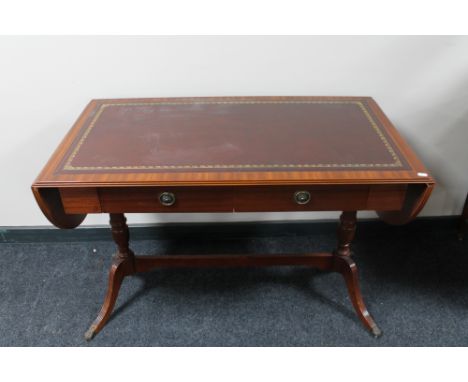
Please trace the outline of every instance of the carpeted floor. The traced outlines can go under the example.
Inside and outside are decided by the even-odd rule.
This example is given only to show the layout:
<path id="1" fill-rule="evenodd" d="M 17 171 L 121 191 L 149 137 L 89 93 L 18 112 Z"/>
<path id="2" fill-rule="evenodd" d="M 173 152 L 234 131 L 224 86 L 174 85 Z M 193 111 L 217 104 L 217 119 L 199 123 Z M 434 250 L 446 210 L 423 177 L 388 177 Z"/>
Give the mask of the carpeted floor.
<path id="1" fill-rule="evenodd" d="M 238 269 L 161 269 L 145 275 L 128 278 L 124 281 L 114 314 L 107 326 L 89 344 L 82 336 L 99 311 L 107 283 L 107 272 L 114 246 L 111 241 L 63 243 L 0 244 L 0 346 L 468 346 L 468 244 L 457 240 L 454 232 L 407 234 L 389 229 L 362 239 L 358 233 L 353 247 L 360 274 L 361 286 L 369 309 L 385 334 L 377 340 L 366 332 L 355 315 L 340 275 L 303 268 L 286 267 Z M 304 252 L 333 249 L 335 241 L 334 235 L 321 233 L 308 236 L 205 240 L 186 239 L 178 241 L 162 240 L 132 242 L 132 248 L 138 254 L 189 253 L 263 253 Z"/>

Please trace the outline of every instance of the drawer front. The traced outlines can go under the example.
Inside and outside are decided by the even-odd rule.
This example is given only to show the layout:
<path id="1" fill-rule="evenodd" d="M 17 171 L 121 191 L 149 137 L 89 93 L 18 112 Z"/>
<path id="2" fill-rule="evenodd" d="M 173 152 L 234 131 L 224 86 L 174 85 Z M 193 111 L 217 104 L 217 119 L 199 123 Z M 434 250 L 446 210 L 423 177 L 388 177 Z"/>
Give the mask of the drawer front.
<path id="1" fill-rule="evenodd" d="M 246 189 L 239 189 L 235 194 L 235 211 L 240 212 L 295 211 L 319 211 L 342 210 L 359 210 L 366 209 L 369 190 L 369 186 L 359 186 L 296 186 L 278 187 L 274 188 L 270 187 L 254 187 Z"/>
<path id="2" fill-rule="evenodd" d="M 236 212 L 301 211 L 342 211 L 365 210 L 398 210 L 402 208 L 406 192 L 406 185 L 347 185 L 325 186 L 306 186 L 268 187 L 254 187 L 236 190 L 234 203 Z M 305 199 L 300 199 L 305 194 Z"/>
<path id="3" fill-rule="evenodd" d="M 99 189 L 99 195 L 101 206 L 103 212 L 233 212 L 233 203 L 232 190 L 228 188 L 196 187 L 120 187 L 118 188 L 103 188 Z M 164 196 L 174 197 L 174 201 L 168 205 L 164 205 Z"/>

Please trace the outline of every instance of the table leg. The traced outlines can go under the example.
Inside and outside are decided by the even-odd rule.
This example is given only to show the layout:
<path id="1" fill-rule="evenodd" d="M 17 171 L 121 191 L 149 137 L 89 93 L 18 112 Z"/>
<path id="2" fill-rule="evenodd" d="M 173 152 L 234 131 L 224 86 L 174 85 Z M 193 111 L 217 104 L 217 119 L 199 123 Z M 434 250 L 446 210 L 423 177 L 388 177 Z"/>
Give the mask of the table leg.
<path id="1" fill-rule="evenodd" d="M 358 280 L 357 267 L 351 256 L 351 243 L 354 237 L 356 226 L 356 211 L 346 211 L 341 214 L 337 235 L 338 237 L 338 245 L 334 253 L 333 271 L 338 272 L 342 275 L 345 280 L 349 295 L 354 308 L 358 316 L 366 328 L 368 328 L 374 336 L 378 337 L 382 334 L 366 307 L 361 293 Z"/>
<path id="2" fill-rule="evenodd" d="M 124 214 L 110 214 L 110 221 L 113 238 L 118 248 L 118 252 L 114 257 L 110 271 L 108 288 L 104 303 L 97 317 L 85 335 L 86 340 L 92 339 L 104 326 L 108 320 L 114 307 L 122 281 L 126 276 L 141 272 L 147 272 L 159 267 L 240 267 L 263 266 L 295 265 L 309 266 L 321 269 L 340 273 L 345 280 L 349 295 L 352 303 L 358 316 L 365 326 L 375 336 L 380 336 L 381 332 L 366 308 L 359 288 L 356 265 L 352 259 L 350 246 L 356 229 L 356 211 L 342 213 L 338 230 L 338 242 L 337 249 L 332 253 L 287 254 L 275 255 L 174 255 L 152 256 L 135 256 L 133 252 L 129 247 L 129 232 Z"/>
<path id="3" fill-rule="evenodd" d="M 114 256 L 109 275 L 108 290 L 102 307 L 96 319 L 85 334 L 85 338 L 88 340 L 92 339 L 104 326 L 108 320 L 112 312 L 124 277 L 135 273 L 135 257 L 133 252 L 129 247 L 129 232 L 124 214 L 110 214 L 110 222 L 113 239 L 117 245 L 118 251 Z"/>

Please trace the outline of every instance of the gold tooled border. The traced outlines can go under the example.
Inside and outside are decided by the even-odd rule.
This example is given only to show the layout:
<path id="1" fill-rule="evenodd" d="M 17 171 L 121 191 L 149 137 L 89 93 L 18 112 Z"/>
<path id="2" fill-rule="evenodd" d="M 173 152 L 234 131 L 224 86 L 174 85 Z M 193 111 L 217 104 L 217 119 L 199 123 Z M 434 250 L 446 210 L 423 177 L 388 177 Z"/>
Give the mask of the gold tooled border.
<path id="1" fill-rule="evenodd" d="M 340 101 L 312 100 L 310 101 L 192 101 L 170 102 L 166 101 L 156 102 L 120 103 L 102 104 L 94 117 L 65 163 L 63 170 L 71 171 L 90 170 L 148 170 L 153 169 L 157 170 L 164 169 L 236 169 L 291 168 L 360 168 L 364 167 L 389 168 L 402 167 L 402 163 L 384 135 L 366 108 L 361 101 Z M 393 163 L 361 164 L 255 164 L 233 165 L 171 165 L 137 166 L 73 166 L 72 162 L 84 142 L 101 115 L 107 107 L 120 106 L 137 106 L 160 105 L 201 104 L 295 104 L 293 103 L 305 104 L 309 103 L 322 104 L 355 104 L 360 108 L 392 157 L 394 161 Z"/>

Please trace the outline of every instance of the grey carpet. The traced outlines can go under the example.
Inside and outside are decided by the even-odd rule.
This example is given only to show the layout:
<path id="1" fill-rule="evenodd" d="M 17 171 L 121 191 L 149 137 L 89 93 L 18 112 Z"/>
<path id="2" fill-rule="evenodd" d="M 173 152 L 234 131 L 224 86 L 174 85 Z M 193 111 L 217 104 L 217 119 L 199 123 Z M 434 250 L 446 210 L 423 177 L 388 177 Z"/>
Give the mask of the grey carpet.
<path id="1" fill-rule="evenodd" d="M 376 340 L 366 332 L 355 315 L 340 276 L 299 267 L 235 269 L 162 269 L 125 279 L 112 319 L 89 344 L 82 336 L 98 312 L 107 286 L 107 271 L 114 248 L 112 242 L 0 244 L 0 346 L 468 346 L 468 243 L 457 241 L 455 233 L 407 235 L 390 229 L 377 235 L 364 238 L 357 237 L 353 248 L 360 273 L 361 286 L 369 309 L 385 334 Z M 214 240 L 162 240 L 133 242 L 132 247 L 138 254 L 191 253 L 263 253 L 304 252 L 334 248 L 334 235 L 318 234 L 309 236 Z"/>

